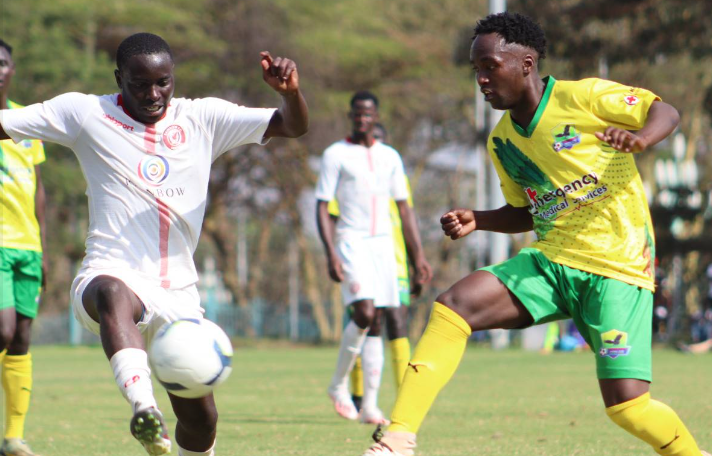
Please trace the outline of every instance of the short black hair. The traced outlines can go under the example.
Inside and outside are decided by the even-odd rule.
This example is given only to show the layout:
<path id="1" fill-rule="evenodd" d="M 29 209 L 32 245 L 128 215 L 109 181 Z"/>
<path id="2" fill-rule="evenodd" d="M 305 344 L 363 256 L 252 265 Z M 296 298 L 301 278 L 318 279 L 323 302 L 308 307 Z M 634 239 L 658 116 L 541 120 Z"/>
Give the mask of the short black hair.
<path id="1" fill-rule="evenodd" d="M 546 58 L 546 48 L 547 44 L 544 32 L 540 26 L 533 19 L 517 13 L 503 12 L 502 13 L 492 14 L 479 21 L 474 29 L 475 33 L 473 39 L 480 35 L 492 33 L 496 33 L 503 37 L 506 43 L 516 43 L 530 48 L 536 51 L 540 60 Z"/>
<path id="2" fill-rule="evenodd" d="M 4 40 L 0 39 L 0 47 L 5 48 L 10 56 L 12 56 L 12 47 L 7 43 Z"/>
<path id="3" fill-rule="evenodd" d="M 353 108 L 358 100 L 359 101 L 371 100 L 374 104 L 377 109 L 379 106 L 379 102 L 377 97 L 371 92 L 366 90 L 362 90 L 355 93 L 352 97 L 350 101 L 350 106 Z"/>
<path id="4" fill-rule="evenodd" d="M 150 55 L 163 53 L 167 53 L 172 59 L 173 57 L 171 50 L 167 42 L 157 35 L 149 33 L 137 33 L 128 37 L 122 41 L 118 48 L 116 58 L 117 68 L 120 70 L 130 58 L 136 55 Z"/>

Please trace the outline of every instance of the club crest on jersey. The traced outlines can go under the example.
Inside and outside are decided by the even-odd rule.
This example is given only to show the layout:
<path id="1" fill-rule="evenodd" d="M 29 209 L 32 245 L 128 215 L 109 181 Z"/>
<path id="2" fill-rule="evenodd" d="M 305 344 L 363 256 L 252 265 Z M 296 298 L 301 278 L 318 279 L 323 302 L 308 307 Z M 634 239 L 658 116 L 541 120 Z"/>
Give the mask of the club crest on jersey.
<path id="1" fill-rule="evenodd" d="M 185 133 L 182 127 L 174 124 L 165 129 L 162 136 L 163 143 L 168 147 L 173 150 L 185 143 L 186 139 Z"/>
<path id="2" fill-rule="evenodd" d="M 614 359 L 620 356 L 626 356 L 629 354 L 631 347 L 627 345 L 628 333 L 613 329 L 609 331 L 602 333 L 601 336 L 602 345 L 599 351 L 600 357 L 608 357 Z"/>
<path id="3" fill-rule="evenodd" d="M 138 169 L 139 177 L 148 184 L 154 186 L 160 186 L 167 178 L 169 174 L 169 165 L 167 160 L 163 157 L 159 155 L 150 155 L 145 157 L 139 162 Z"/>
<path id="4" fill-rule="evenodd" d="M 571 150 L 576 145 L 580 143 L 581 139 L 581 135 L 576 129 L 574 125 L 568 124 L 560 124 L 551 131 L 554 141 L 552 145 L 554 151 L 559 152 L 563 149 Z"/>
<path id="5" fill-rule="evenodd" d="M 628 105 L 633 106 L 637 104 L 640 100 L 637 96 L 633 95 L 626 95 L 624 98 L 624 102 Z"/>

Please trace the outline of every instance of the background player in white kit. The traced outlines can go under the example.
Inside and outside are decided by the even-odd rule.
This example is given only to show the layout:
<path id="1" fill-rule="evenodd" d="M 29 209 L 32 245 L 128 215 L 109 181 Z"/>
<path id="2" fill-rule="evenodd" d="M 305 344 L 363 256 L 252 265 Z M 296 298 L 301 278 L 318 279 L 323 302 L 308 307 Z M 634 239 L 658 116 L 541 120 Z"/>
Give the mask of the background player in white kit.
<path id="1" fill-rule="evenodd" d="M 298 137 L 308 129 L 308 109 L 300 91 L 295 62 L 261 53 L 262 78 L 283 98 L 281 109 L 251 109 L 214 98 L 190 100 L 174 98 L 173 56 L 167 43 L 157 35 L 142 33 L 127 37 L 118 47 L 115 77 L 121 93 L 101 96 L 70 93 L 21 109 L 0 111 L 0 139 L 19 140 L 37 138 L 71 147 L 79 160 L 88 184 L 90 224 L 83 265 L 71 288 L 73 313 L 84 326 L 99 335 L 120 389 L 133 408 L 131 431 L 151 456 L 170 452 L 171 443 L 153 394 L 144 344 L 163 323 L 184 317 L 203 318 L 196 285 L 198 278 L 192 258 L 198 240 L 204 214 L 211 163 L 223 153 L 242 144 L 259 143 L 270 137 Z M 214 455 L 217 415 L 213 395 L 197 399 L 183 399 L 168 394 L 178 421 L 175 435 L 181 456 Z"/>
<path id="2" fill-rule="evenodd" d="M 367 423 L 382 423 L 386 420 L 376 404 L 384 356 L 378 321 L 381 307 L 396 307 L 400 305 L 391 222 L 389 210 L 391 198 L 396 201 L 402 221 L 407 250 L 415 270 L 414 280 L 421 284 L 431 280 L 432 271 L 424 256 L 414 214 L 407 202 L 408 194 L 402 160 L 397 151 L 373 138 L 373 128 L 378 119 L 378 100 L 371 92 L 361 91 L 352 96 L 349 117 L 352 122 L 352 136 L 333 144 L 325 150 L 316 190 L 318 228 L 326 252 L 330 277 L 341 285 L 344 304 L 352 306 L 352 318 L 344 330 L 335 371 L 328 391 L 338 414 L 347 419 L 357 419 L 359 415 L 348 391 L 348 376 L 357 356 L 361 353 L 364 375 L 364 392 L 360 419 Z M 339 203 L 340 215 L 336 227 L 328 211 L 328 202 L 335 198 Z"/>

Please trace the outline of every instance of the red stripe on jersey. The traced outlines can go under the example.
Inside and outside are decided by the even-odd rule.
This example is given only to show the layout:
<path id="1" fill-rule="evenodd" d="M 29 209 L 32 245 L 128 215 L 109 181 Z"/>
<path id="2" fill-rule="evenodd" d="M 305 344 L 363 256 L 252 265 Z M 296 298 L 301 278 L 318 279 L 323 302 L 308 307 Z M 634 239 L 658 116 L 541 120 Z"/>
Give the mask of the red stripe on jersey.
<path id="1" fill-rule="evenodd" d="M 158 203 L 159 227 L 159 241 L 160 263 L 160 267 L 161 287 L 166 288 L 170 288 L 170 280 L 167 279 L 168 273 L 168 248 L 169 232 L 171 223 L 169 210 L 166 204 L 160 199 L 156 198 L 156 202 Z"/>
<path id="2" fill-rule="evenodd" d="M 151 125 L 146 125 L 146 129 L 144 137 L 144 144 L 145 150 L 148 154 L 155 155 L 156 151 L 156 143 L 157 139 L 155 127 Z"/>
<path id="3" fill-rule="evenodd" d="M 161 287 L 166 288 L 170 288 L 170 281 L 168 278 L 168 246 L 171 221 L 169 208 L 164 202 L 157 198 L 156 201 L 158 207 L 159 227 L 159 244 L 160 270 L 159 274 L 161 281 Z M 144 136 L 144 142 L 145 152 L 152 155 L 156 154 L 156 145 L 157 139 L 155 126 L 147 125 Z"/>

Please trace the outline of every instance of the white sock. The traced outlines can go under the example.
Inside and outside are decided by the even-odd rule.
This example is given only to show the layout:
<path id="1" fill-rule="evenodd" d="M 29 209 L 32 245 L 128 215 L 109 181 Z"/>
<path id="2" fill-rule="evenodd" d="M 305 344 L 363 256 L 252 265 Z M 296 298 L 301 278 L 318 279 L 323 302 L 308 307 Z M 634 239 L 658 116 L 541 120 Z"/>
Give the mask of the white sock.
<path id="1" fill-rule="evenodd" d="M 378 394 L 381 382 L 382 372 L 384 361 L 384 350 L 382 338 L 379 336 L 370 336 L 366 338 L 361 355 L 364 379 L 364 392 L 362 405 L 363 409 L 372 410 L 377 408 L 377 404 Z"/>
<path id="2" fill-rule="evenodd" d="M 127 348 L 119 351 L 112 356 L 110 362 L 115 378 L 117 384 L 122 394 L 132 406 L 134 413 L 152 407 L 158 408 L 153 393 L 152 385 L 150 377 L 150 369 L 148 363 L 147 354 L 144 350 L 133 348 Z"/>
<path id="3" fill-rule="evenodd" d="M 330 391 L 348 391 L 347 386 L 349 378 L 349 374 L 354 365 L 356 359 L 361 352 L 364 341 L 366 339 L 367 329 L 361 329 L 351 320 L 344 330 L 341 341 L 336 369 L 333 376 L 330 387 Z"/>
<path id="4" fill-rule="evenodd" d="M 215 454 L 214 447 L 215 449 L 215 441 L 212 446 L 207 450 L 203 452 L 200 452 L 190 451 L 183 448 L 178 445 L 178 452 L 179 456 L 214 456 Z"/>

